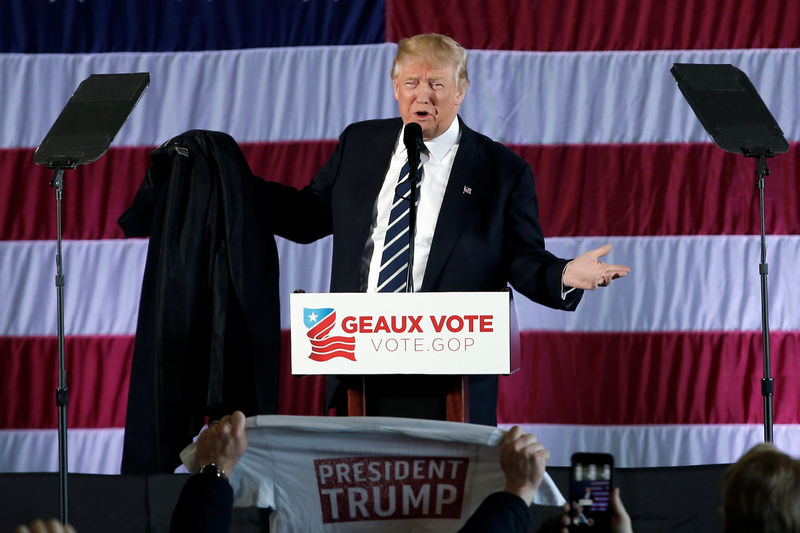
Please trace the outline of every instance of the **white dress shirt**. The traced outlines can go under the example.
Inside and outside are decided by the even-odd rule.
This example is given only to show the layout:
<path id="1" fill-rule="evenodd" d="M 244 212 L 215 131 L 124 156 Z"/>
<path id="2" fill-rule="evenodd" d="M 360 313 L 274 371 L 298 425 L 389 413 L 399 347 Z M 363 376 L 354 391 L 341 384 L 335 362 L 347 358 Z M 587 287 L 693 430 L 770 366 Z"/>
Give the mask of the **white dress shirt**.
<path id="1" fill-rule="evenodd" d="M 441 135 L 424 143 L 429 154 L 421 154 L 420 158 L 423 164 L 423 175 L 417 211 L 417 225 L 414 240 L 414 254 L 413 277 L 415 291 L 421 287 L 437 221 L 460 138 L 460 128 L 458 120 L 454 119 L 449 128 Z M 391 208 L 400 171 L 407 160 L 407 151 L 403 143 L 403 131 L 401 131 L 395 146 L 391 161 L 373 211 L 370 232 L 362 259 L 362 288 L 369 292 L 377 292 L 377 283 Z"/>

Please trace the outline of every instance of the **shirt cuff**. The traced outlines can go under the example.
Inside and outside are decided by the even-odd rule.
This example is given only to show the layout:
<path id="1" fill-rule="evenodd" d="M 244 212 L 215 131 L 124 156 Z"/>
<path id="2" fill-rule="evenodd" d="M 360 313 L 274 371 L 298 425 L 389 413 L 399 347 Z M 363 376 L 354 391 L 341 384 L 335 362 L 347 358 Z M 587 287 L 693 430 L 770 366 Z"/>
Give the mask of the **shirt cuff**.
<path id="1" fill-rule="evenodd" d="M 571 261 L 564 266 L 564 267 L 562 271 L 561 284 L 561 298 L 562 300 L 566 300 L 566 296 L 576 289 L 573 287 L 567 287 L 564 285 L 563 278 L 565 272 L 567 267 Z"/>

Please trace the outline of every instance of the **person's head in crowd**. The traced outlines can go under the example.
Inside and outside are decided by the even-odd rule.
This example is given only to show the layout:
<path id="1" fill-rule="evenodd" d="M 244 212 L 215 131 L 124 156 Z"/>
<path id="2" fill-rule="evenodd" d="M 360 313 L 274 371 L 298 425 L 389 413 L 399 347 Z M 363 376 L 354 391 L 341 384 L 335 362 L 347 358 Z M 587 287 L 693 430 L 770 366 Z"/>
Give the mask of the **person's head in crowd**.
<path id="1" fill-rule="evenodd" d="M 725 533 L 800 533 L 800 461 L 789 456 L 768 443 L 762 443 L 752 448 L 727 470 L 723 478 L 722 496 Z"/>
<path id="2" fill-rule="evenodd" d="M 15 533 L 76 533 L 76 530 L 70 525 L 65 525 L 57 519 L 41 520 L 43 519 L 36 519 L 28 525 L 20 525 L 15 529 Z"/>
<path id="3" fill-rule="evenodd" d="M 446 131 L 455 119 L 469 83 L 466 64 L 466 50 L 450 37 L 438 34 L 422 34 L 398 41 L 397 53 L 391 71 L 394 93 L 403 123 L 416 122 L 422 127 L 423 139 L 428 140 L 437 137 Z"/>

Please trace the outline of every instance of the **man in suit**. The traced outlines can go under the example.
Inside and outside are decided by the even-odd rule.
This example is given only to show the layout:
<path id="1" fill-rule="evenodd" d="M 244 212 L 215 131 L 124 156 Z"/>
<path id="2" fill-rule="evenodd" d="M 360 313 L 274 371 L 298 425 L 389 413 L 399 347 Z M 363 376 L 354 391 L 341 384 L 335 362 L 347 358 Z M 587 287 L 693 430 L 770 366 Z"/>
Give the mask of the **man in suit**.
<path id="1" fill-rule="evenodd" d="M 502 145 L 470 129 L 457 115 L 469 84 L 466 66 L 466 51 L 451 38 L 436 34 L 424 34 L 399 41 L 391 76 L 401 118 L 354 123 L 345 129 L 331 158 L 304 190 L 288 193 L 271 183 L 271 219 L 275 233 L 298 242 L 309 242 L 333 233 L 331 290 L 335 292 L 406 290 L 408 235 L 407 215 L 400 214 L 398 223 L 394 212 L 408 199 L 398 192 L 406 180 L 408 153 L 403 141 L 406 124 L 418 123 L 422 131 L 421 169 L 412 271 L 413 288 L 420 291 L 498 291 L 509 284 L 533 301 L 556 309 L 575 310 L 584 290 L 608 285 L 612 279 L 628 274 L 627 266 L 605 264 L 598 259 L 612 250 L 610 244 L 571 260 L 561 259 L 545 250 L 532 171 L 528 163 Z M 469 380 L 470 421 L 492 425 L 496 423 L 497 377 L 472 375 Z M 407 380 L 383 379 L 371 386 L 392 398 L 378 414 L 408 414 L 414 407 L 400 405 L 409 388 Z M 417 385 L 413 389 L 432 390 L 438 384 Z"/>

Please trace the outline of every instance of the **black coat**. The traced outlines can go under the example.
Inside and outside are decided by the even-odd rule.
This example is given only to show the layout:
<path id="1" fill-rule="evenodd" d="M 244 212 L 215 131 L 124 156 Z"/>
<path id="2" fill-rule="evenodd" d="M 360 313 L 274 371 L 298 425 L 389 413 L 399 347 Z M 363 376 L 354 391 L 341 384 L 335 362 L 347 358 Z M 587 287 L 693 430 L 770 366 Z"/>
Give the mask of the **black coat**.
<path id="1" fill-rule="evenodd" d="M 206 473 L 191 476 L 184 486 L 172 514 L 169 533 L 227 533 L 230 529 L 233 504 L 233 491 L 230 484 L 223 479 L 210 474 Z"/>
<path id="2" fill-rule="evenodd" d="M 241 408 L 247 416 L 277 412 L 280 330 L 277 250 L 273 236 L 266 232 L 253 193 L 256 180 L 236 142 L 223 132 L 189 131 L 169 141 L 151 153 L 150 166 L 131 206 L 118 221 L 127 237 L 150 237 L 143 281 L 130 383 L 122 466 L 122 473 L 171 472 L 180 462 L 178 454 L 200 429 L 207 415 L 217 417 Z"/>
<path id="3" fill-rule="evenodd" d="M 529 508 L 521 497 L 507 492 L 496 492 L 487 496 L 458 533 L 481 533 L 492 532 L 515 533 L 528 533 L 533 523 Z"/>

